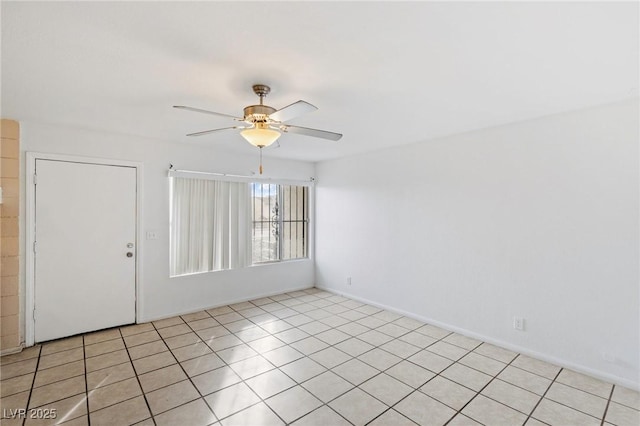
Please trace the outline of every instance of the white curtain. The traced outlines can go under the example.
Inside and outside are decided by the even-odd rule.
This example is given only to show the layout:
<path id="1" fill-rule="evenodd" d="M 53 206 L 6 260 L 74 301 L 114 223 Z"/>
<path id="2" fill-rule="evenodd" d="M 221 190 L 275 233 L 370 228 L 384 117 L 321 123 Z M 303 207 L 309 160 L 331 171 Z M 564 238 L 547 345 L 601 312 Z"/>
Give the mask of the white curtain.
<path id="1" fill-rule="evenodd" d="M 172 183 L 171 228 L 171 259 L 170 272 L 172 276 L 192 273 L 245 267 L 251 263 L 251 208 L 250 187 L 248 183 L 183 178 L 173 177 Z"/>

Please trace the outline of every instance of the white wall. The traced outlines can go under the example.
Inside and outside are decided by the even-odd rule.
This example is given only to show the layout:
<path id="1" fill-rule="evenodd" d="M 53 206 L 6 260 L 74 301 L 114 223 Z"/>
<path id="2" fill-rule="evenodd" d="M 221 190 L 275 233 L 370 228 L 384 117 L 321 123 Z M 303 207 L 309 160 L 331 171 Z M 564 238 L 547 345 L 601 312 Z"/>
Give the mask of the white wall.
<path id="1" fill-rule="evenodd" d="M 25 227 L 24 208 L 25 191 L 24 166 L 24 152 L 29 151 L 142 162 L 144 167 L 143 184 L 143 207 L 142 228 L 145 234 L 148 230 L 158 231 L 158 240 L 142 241 L 142 259 L 138 260 L 142 271 L 142 280 L 139 284 L 141 292 L 141 320 L 150 320 L 265 295 L 314 286 L 314 264 L 312 259 L 257 266 L 235 270 L 221 271 L 173 278 L 169 278 L 169 184 L 167 173 L 170 162 L 180 169 L 245 174 L 258 168 L 258 149 L 246 156 L 230 155 L 217 152 L 213 143 L 211 147 L 182 143 L 174 143 L 44 124 L 21 121 L 21 147 L 23 162 L 21 185 L 23 205 L 21 215 L 22 242 Z M 265 172 L 272 176 L 293 179 L 307 179 L 315 174 L 315 166 L 311 163 L 270 159 L 265 159 Z M 22 270 L 22 293 L 24 296 L 24 264 Z M 22 244 L 23 257 L 26 244 Z"/>
<path id="2" fill-rule="evenodd" d="M 638 99 L 634 100 L 518 123 L 317 164 L 316 285 L 402 310 L 415 316 L 629 386 L 639 387 L 639 235 Z M 512 329 L 513 315 L 526 318 L 526 332 Z M 603 351 L 615 357 L 614 363 L 603 360 Z M 346 277 L 351 276 L 353 284 L 347 287 Z"/>

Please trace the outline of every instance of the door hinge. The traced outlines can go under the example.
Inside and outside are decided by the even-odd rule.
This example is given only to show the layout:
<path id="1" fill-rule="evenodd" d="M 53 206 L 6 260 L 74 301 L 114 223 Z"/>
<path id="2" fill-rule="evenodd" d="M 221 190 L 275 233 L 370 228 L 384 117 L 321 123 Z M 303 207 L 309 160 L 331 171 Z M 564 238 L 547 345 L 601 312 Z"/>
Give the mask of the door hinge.
<path id="1" fill-rule="evenodd" d="M 37 175 L 35 172 L 33 175 L 33 184 L 36 185 L 37 185 Z"/>
<path id="2" fill-rule="evenodd" d="M 36 312 L 35 314 L 36 310 L 34 305 L 33 312 L 33 318 L 34 322 L 36 318 Z"/>
<path id="3" fill-rule="evenodd" d="M 33 252 L 35 255 L 36 251 L 37 243 L 38 242 L 34 241 L 33 246 Z"/>

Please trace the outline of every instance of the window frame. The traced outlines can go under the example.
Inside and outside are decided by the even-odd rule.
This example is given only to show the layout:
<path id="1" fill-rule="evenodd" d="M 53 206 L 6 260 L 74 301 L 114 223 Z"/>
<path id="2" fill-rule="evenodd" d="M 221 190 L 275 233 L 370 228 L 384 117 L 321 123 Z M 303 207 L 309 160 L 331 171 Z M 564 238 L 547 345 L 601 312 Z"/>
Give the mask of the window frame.
<path id="1" fill-rule="evenodd" d="M 282 256 L 279 252 L 280 259 L 254 263 L 252 258 L 250 264 L 245 267 L 248 268 L 256 267 L 285 262 L 293 262 L 308 261 L 313 259 L 314 253 L 315 230 L 313 224 L 315 208 L 315 187 L 316 183 L 314 177 L 304 180 L 281 178 L 262 178 L 254 176 L 247 176 L 223 173 L 169 169 L 167 176 L 170 178 L 177 177 L 225 181 L 264 184 L 276 184 L 280 186 L 302 186 L 307 187 L 306 220 L 306 255 L 302 257 L 282 260 Z M 232 269 L 217 270 L 197 272 L 172 276 L 170 278 L 179 278 L 188 276 L 232 270 Z M 168 195 L 171 197 L 171 190 Z"/>
<path id="2" fill-rule="evenodd" d="M 276 205 L 278 209 L 277 219 L 278 227 L 278 233 L 277 238 L 278 248 L 277 259 L 271 259 L 262 261 L 254 262 L 252 257 L 252 262 L 251 266 L 260 266 L 260 265 L 294 261 L 306 260 L 310 259 L 311 247 L 311 209 L 313 189 L 313 185 L 287 182 L 288 183 L 281 183 L 256 181 L 251 183 L 261 185 L 268 184 L 277 186 L 276 191 L 277 192 Z M 285 223 L 295 223 L 298 222 L 303 222 L 303 244 L 304 256 L 284 259 L 284 244 L 283 231 Z M 306 195 L 303 203 L 303 220 L 284 220 L 284 215 L 282 211 L 284 204 L 284 188 L 285 186 L 306 188 Z M 274 222 L 270 220 L 265 222 L 270 224 Z M 257 223 L 253 219 L 252 224 Z"/>

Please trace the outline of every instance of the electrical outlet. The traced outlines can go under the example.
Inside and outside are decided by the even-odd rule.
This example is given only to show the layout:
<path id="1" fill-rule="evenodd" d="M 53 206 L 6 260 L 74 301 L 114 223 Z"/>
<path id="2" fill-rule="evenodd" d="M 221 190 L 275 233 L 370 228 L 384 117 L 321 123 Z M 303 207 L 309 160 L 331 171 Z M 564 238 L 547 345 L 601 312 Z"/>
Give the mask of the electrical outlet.
<path id="1" fill-rule="evenodd" d="M 350 285 L 348 286 L 352 285 L 352 281 L 351 277 L 347 277 L 347 285 Z"/>
<path id="2" fill-rule="evenodd" d="M 155 231 L 147 231 L 146 234 L 146 239 L 149 240 L 157 240 L 158 238 L 157 232 Z"/>
<path id="3" fill-rule="evenodd" d="M 525 323 L 525 322 L 524 318 L 514 316 L 513 319 L 513 327 L 515 330 L 524 331 Z"/>

